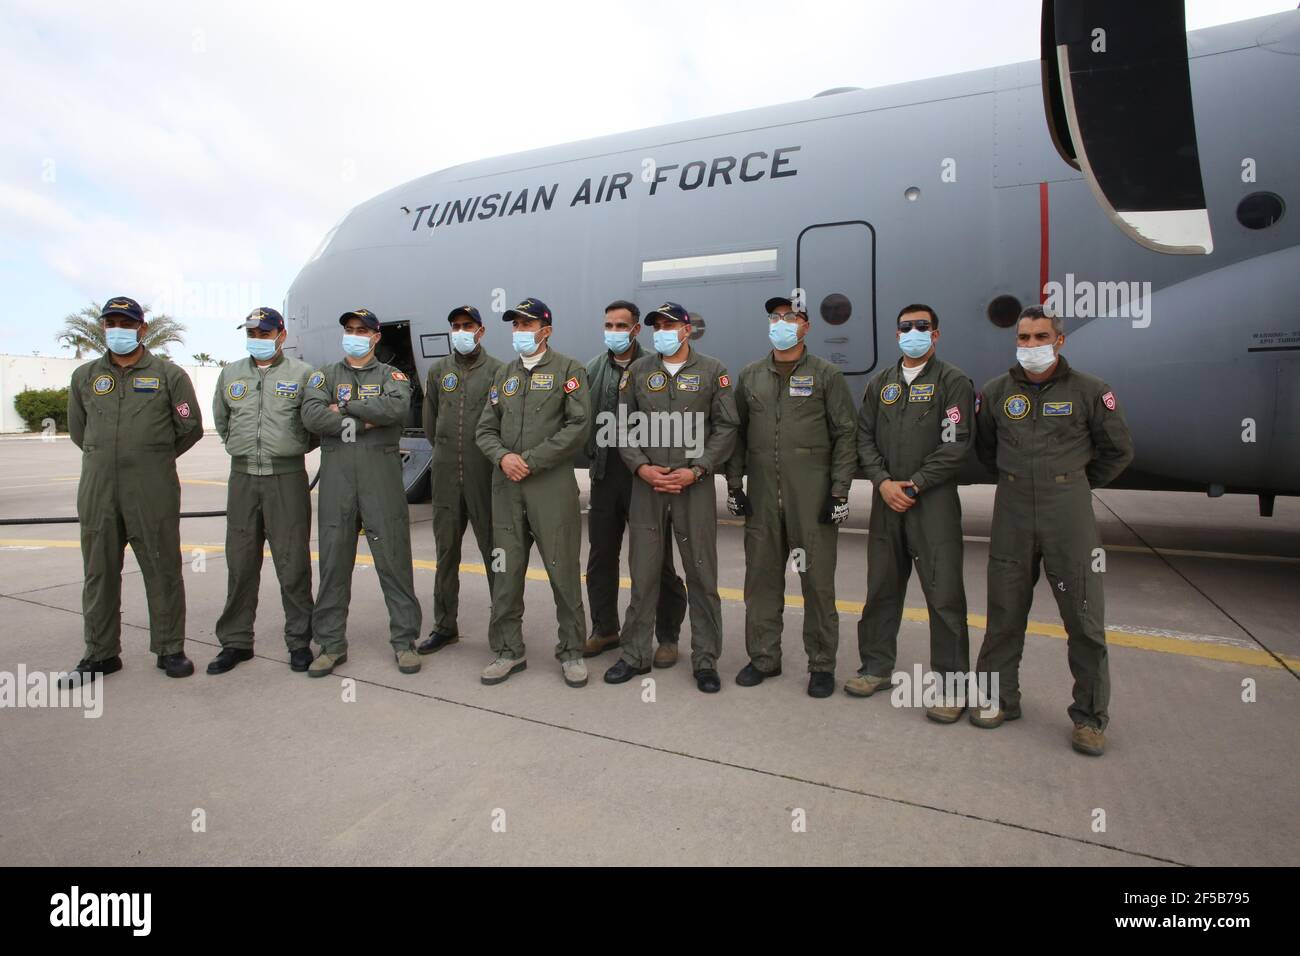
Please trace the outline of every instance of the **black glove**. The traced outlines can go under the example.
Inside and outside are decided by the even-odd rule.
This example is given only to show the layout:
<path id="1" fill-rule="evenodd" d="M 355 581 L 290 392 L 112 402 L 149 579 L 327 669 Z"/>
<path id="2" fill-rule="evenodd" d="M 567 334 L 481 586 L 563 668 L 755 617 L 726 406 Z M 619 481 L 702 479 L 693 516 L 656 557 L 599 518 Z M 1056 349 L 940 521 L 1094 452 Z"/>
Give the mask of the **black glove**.
<path id="1" fill-rule="evenodd" d="M 753 512 L 745 492 L 739 488 L 728 490 L 727 506 L 731 515 L 739 517 L 744 516 L 751 516 Z"/>
<path id="2" fill-rule="evenodd" d="M 828 495 L 818 519 L 820 523 L 841 525 L 849 518 L 849 507 L 847 499 Z"/>

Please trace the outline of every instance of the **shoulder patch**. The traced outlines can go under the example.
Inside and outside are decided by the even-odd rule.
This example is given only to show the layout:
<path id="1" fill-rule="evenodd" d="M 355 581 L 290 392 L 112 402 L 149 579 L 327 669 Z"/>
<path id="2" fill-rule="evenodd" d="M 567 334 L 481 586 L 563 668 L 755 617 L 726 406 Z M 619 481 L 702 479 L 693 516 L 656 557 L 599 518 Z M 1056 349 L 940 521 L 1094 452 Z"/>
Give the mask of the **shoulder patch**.
<path id="1" fill-rule="evenodd" d="M 408 377 L 402 372 L 394 369 L 391 373 L 392 380 L 397 381 L 408 381 Z"/>
<path id="2" fill-rule="evenodd" d="M 581 383 L 577 376 L 572 376 L 564 382 L 563 388 L 564 392 L 569 393 L 576 392 L 579 388 Z"/>
<path id="3" fill-rule="evenodd" d="M 955 405 L 945 409 L 945 415 L 948 421 L 953 425 L 958 425 L 962 420 L 962 415 L 959 406 Z"/>
<path id="4" fill-rule="evenodd" d="M 324 390 L 325 377 L 321 371 L 314 371 L 308 379 L 308 386 L 314 388 Z"/>
<path id="5" fill-rule="evenodd" d="M 731 381 L 728 374 L 721 374 L 718 379 L 718 385 L 721 387 L 730 387 Z"/>
<path id="6" fill-rule="evenodd" d="M 618 390 L 621 391 L 625 390 L 630 379 L 630 371 L 624 370 L 621 374 L 618 386 Z"/>
<path id="7" fill-rule="evenodd" d="M 494 405 L 498 404 L 499 398 L 498 388 L 494 385 L 489 388 L 488 397 L 490 404 Z"/>
<path id="8" fill-rule="evenodd" d="M 1106 391 L 1101 397 L 1102 402 L 1107 409 L 1111 411 L 1115 411 L 1117 406 L 1117 401 L 1113 391 Z"/>
<path id="9" fill-rule="evenodd" d="M 189 404 L 186 402 L 181 402 L 175 406 L 176 411 L 180 418 L 185 419 L 189 419 L 191 415 L 191 410 Z"/>

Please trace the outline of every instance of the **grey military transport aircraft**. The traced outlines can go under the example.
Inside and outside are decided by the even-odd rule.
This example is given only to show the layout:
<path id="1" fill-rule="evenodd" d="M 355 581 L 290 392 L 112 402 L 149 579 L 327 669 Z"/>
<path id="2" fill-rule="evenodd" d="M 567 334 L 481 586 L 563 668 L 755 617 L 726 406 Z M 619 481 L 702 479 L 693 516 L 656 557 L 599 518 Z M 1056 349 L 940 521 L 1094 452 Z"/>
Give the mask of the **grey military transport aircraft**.
<path id="1" fill-rule="evenodd" d="M 602 348 L 598 322 L 608 300 L 631 297 L 647 311 L 666 299 L 683 303 L 695 314 L 697 346 L 736 371 L 769 349 L 762 305 L 767 297 L 802 289 L 812 320 L 810 348 L 842 368 L 859 395 L 872 371 L 897 359 L 893 318 L 906 302 L 927 301 L 941 316 L 942 353 L 980 384 L 1014 363 L 1014 322 L 1023 305 L 1043 301 L 1065 317 L 1071 363 L 1106 379 L 1124 404 L 1138 453 L 1121 487 L 1258 494 L 1262 514 L 1272 514 L 1274 495 L 1300 495 L 1300 220 L 1285 209 L 1300 187 L 1300 10 L 1187 33 L 1179 0 L 1047 0 L 1042 9 L 1042 59 L 875 89 L 837 88 L 797 102 L 523 152 L 456 166 L 396 187 L 352 209 L 326 236 L 290 288 L 285 304 L 290 352 L 320 364 L 339 356 L 338 314 L 364 304 L 385 321 L 380 357 L 406 370 L 418 387 L 404 448 L 411 499 L 427 494 L 428 446 L 419 430 L 420 389 L 430 363 L 450 351 L 446 313 L 457 304 L 476 304 L 486 317 L 488 350 L 510 356 L 509 325 L 494 318 L 525 295 L 541 296 L 556 313 L 555 347 L 584 360 Z M 987 480 L 973 460 L 967 480 Z"/>

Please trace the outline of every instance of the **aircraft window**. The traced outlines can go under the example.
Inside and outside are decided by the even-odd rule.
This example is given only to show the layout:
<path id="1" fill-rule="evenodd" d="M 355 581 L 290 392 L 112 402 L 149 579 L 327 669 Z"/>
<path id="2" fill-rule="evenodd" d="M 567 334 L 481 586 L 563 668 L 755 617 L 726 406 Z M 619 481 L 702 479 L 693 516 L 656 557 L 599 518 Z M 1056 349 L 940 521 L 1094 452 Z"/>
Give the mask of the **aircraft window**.
<path id="1" fill-rule="evenodd" d="M 641 283 L 654 283 L 678 280 L 767 273 L 776 271 L 778 255 L 777 249 L 761 249 L 747 251 L 643 261 Z"/>
<path id="2" fill-rule="evenodd" d="M 852 313 L 852 305 L 848 297 L 840 293 L 833 293 L 826 296 L 820 304 L 820 313 L 824 321 L 831 325 L 840 325 L 847 321 Z"/>
<path id="3" fill-rule="evenodd" d="M 309 263 L 314 261 L 320 257 L 325 251 L 334 237 L 342 221 L 337 224 L 328 231 L 308 260 Z"/>
<path id="4" fill-rule="evenodd" d="M 1273 192 L 1255 192 L 1242 199 L 1237 208 L 1237 220 L 1247 228 L 1254 230 L 1265 229 L 1280 220 L 1285 209 L 1282 199 Z"/>
<path id="5" fill-rule="evenodd" d="M 702 338 L 706 331 L 706 322 L 700 314 L 695 312 L 690 312 L 691 322 L 691 329 L 690 336 L 691 340 L 697 340 Z"/>
<path id="6" fill-rule="evenodd" d="M 987 306 L 987 316 L 992 323 L 1001 328 L 1009 328 L 1016 323 L 1022 308 L 1020 301 L 1014 295 L 1005 294 L 994 297 Z"/>

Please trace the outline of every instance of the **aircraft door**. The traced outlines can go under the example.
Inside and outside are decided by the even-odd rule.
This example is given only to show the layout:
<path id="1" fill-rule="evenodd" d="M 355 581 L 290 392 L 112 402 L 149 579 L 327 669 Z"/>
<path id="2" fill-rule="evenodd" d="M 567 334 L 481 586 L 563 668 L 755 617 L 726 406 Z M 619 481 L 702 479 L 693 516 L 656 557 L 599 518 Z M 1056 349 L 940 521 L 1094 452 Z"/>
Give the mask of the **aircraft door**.
<path id="1" fill-rule="evenodd" d="M 796 287 L 803 289 L 811 327 L 805 340 L 813 352 L 838 366 L 847 375 L 862 375 L 874 369 L 877 362 L 874 265 L 875 261 L 875 229 L 864 220 L 812 224 L 800 232 L 797 244 Z"/>

